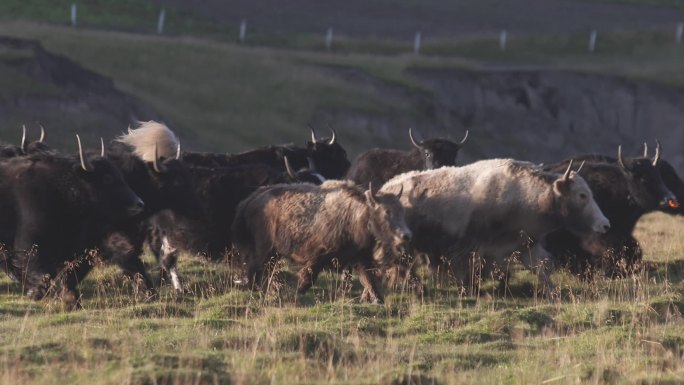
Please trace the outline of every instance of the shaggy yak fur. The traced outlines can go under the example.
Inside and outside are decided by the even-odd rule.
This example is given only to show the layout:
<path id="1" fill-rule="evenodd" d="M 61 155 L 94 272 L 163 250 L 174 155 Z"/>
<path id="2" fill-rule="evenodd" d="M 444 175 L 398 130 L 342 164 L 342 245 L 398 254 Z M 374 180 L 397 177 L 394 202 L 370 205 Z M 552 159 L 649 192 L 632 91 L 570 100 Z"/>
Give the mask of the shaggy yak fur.
<path id="1" fill-rule="evenodd" d="M 397 198 L 402 192 L 390 194 L 383 193 L 376 196 L 369 190 L 365 192 L 350 181 L 328 181 L 319 186 L 309 184 L 277 185 L 260 188 L 238 206 L 236 217 L 232 226 L 234 246 L 247 266 L 246 283 L 253 287 L 261 283 L 265 264 L 272 258 L 284 257 L 302 266 L 298 273 L 298 294 L 303 293 L 310 288 L 323 268 L 335 266 L 341 268 L 356 266 L 363 289 L 362 301 L 383 302 L 374 277 L 369 271 L 374 268 L 374 262 L 382 263 L 388 250 L 395 251 L 403 248 L 411 238 L 411 232 L 406 225 L 402 208 Z"/>
<path id="2" fill-rule="evenodd" d="M 485 268 L 497 267 L 503 268 L 511 255 L 525 251 L 522 261 L 530 270 L 537 271 L 544 285 L 551 287 L 546 275 L 553 262 L 539 241 L 555 229 L 566 228 L 578 234 L 608 231 L 609 223 L 598 207 L 584 179 L 568 168 L 564 174 L 544 172 L 539 166 L 510 159 L 493 159 L 481 161 L 462 167 L 445 167 L 433 170 L 402 174 L 392 179 L 380 189 L 380 193 L 394 193 L 404 190 L 401 202 L 405 209 L 407 222 L 414 233 L 413 250 L 428 257 L 431 268 L 442 267 L 462 282 L 468 282 L 471 252 L 486 261 Z"/>

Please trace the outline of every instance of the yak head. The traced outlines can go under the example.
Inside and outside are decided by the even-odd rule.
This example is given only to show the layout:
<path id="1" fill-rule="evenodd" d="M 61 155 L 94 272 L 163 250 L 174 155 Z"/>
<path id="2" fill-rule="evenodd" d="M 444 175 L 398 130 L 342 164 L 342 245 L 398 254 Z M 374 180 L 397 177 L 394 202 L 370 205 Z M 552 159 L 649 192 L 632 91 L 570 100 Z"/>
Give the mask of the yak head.
<path id="1" fill-rule="evenodd" d="M 458 153 L 463 144 L 465 143 L 468 137 L 468 130 L 460 142 L 456 142 L 449 139 L 443 139 L 437 138 L 433 139 L 429 139 L 419 142 L 415 140 L 412 134 L 412 129 L 409 129 L 409 138 L 423 160 L 423 167 L 425 170 L 439 168 L 445 166 L 452 166 L 456 165 Z"/>
<path id="2" fill-rule="evenodd" d="M 316 133 L 313 127 L 309 126 L 311 130 L 311 141 L 306 142 L 306 147 L 308 152 L 308 156 L 314 161 L 320 174 L 327 179 L 343 179 L 345 176 L 351 164 L 347 157 L 346 151 L 337 141 L 337 134 L 333 128 L 329 125 L 332 135 L 330 138 L 317 138 Z"/>
<path id="3" fill-rule="evenodd" d="M 670 202 L 667 209 L 662 210 L 668 213 L 677 214 L 684 214 L 684 209 L 680 204 L 681 200 L 684 199 L 684 183 L 672 165 L 668 162 L 664 160 L 660 160 L 657 165 L 657 168 L 666 186 L 674 193 L 677 198 L 677 202 Z"/>
<path id="4" fill-rule="evenodd" d="M 585 180 L 578 174 L 584 164 L 584 162 L 577 171 L 571 171 L 573 161 L 571 160 L 565 173 L 557 178 L 553 183 L 553 191 L 555 200 L 556 214 L 561 217 L 565 227 L 570 231 L 581 236 L 593 233 L 604 233 L 608 231 L 610 227 L 610 223 L 603 213 L 594 199 L 592 192 Z"/>
<path id="5" fill-rule="evenodd" d="M 647 146 L 645 146 L 644 155 L 641 157 L 625 159 L 622 154 L 621 146 L 618 147 L 618 156 L 617 161 L 622 172 L 626 178 L 628 190 L 631 198 L 639 206 L 646 211 L 658 209 L 679 208 L 679 203 L 676 197 L 667 187 L 663 181 L 661 174 L 658 170 L 658 166 L 661 162 L 660 159 L 661 151 L 659 142 L 658 141 L 653 159 L 648 158 Z"/>
<path id="6" fill-rule="evenodd" d="M 153 187 L 154 203 L 155 208 L 159 210 L 168 209 L 186 217 L 195 218 L 201 215 L 203 209 L 194 188 L 192 177 L 187 166 L 181 159 L 181 154 L 180 145 L 178 145 L 176 156 L 169 158 L 159 157 L 157 153 L 157 147 L 155 144 L 154 149 L 154 160 L 151 162 L 147 162 L 147 173 Z"/>
<path id="7" fill-rule="evenodd" d="M 144 204 L 141 198 L 137 196 L 125 181 L 119 169 L 106 157 L 104 144 L 101 139 L 101 152 L 97 155 L 85 156 L 82 146 L 80 138 L 77 134 L 79 153 L 79 160 L 74 164 L 74 168 L 78 176 L 85 181 L 92 191 L 91 195 L 97 204 L 97 206 L 106 212 L 118 217 L 123 213 L 127 216 L 135 216 L 141 213 L 144 208 Z"/>
<path id="8" fill-rule="evenodd" d="M 401 253 L 408 245 L 412 238 L 412 233 L 407 224 L 403 207 L 400 202 L 402 191 L 397 194 L 389 193 L 374 193 L 371 185 L 369 183 L 369 188 L 364 194 L 366 198 L 366 203 L 369 208 L 369 227 L 373 235 L 380 244 L 385 248 L 389 248 L 394 252 Z"/>

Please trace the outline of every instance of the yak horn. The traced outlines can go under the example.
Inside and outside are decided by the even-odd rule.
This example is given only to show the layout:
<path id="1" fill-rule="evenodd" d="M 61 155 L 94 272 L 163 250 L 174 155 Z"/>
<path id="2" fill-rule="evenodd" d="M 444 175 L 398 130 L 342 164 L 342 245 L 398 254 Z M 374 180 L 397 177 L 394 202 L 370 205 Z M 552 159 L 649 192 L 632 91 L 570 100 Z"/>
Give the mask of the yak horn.
<path id="1" fill-rule="evenodd" d="M 579 174 L 581 170 L 585 164 L 586 160 L 584 160 L 580 165 L 580 167 L 575 171 L 577 175 L 578 174 Z"/>
<path id="2" fill-rule="evenodd" d="M 103 159 L 104 158 L 106 157 L 105 146 L 104 142 L 102 137 L 100 138 L 101 144 L 101 151 L 100 155 Z"/>
<path id="3" fill-rule="evenodd" d="M 466 130 L 466 132 L 463 138 L 459 143 L 459 146 L 463 145 L 466 141 L 468 137 L 469 133 L 469 130 Z"/>
<path id="4" fill-rule="evenodd" d="M 155 172 L 160 173 L 161 173 L 161 171 L 158 164 L 158 146 L 156 142 L 153 147 L 154 156 L 153 163 L 153 168 Z"/>
<path id="5" fill-rule="evenodd" d="M 41 124 L 39 124 L 40 128 L 40 132 L 39 142 L 42 143 L 43 143 L 45 139 L 46 133 L 44 126 Z"/>
<path id="6" fill-rule="evenodd" d="M 644 158 L 648 158 L 648 145 L 645 141 L 643 144 L 643 156 Z"/>
<path id="7" fill-rule="evenodd" d="M 656 146 L 655 155 L 652 163 L 654 167 L 655 166 L 658 164 L 660 158 L 661 152 L 661 148 L 660 143 L 656 138 Z"/>
<path id="8" fill-rule="evenodd" d="M 329 124 L 328 123 L 328 128 L 331 130 L 332 134 L 332 136 L 328 144 L 331 145 L 333 145 L 335 143 L 336 137 L 336 132 L 334 128 Z"/>
<path id="9" fill-rule="evenodd" d="M 86 158 L 83 151 L 82 144 L 80 138 L 78 134 L 76 134 L 77 141 L 78 145 L 80 161 L 82 169 L 87 172 L 91 172 L 92 168 Z"/>
<path id="10" fill-rule="evenodd" d="M 421 144 L 418 144 L 414 138 L 412 134 L 412 128 L 409 128 L 409 136 L 412 143 L 416 148 L 421 149 L 423 149 L 422 148 Z"/>
<path id="11" fill-rule="evenodd" d="M 401 198 L 402 192 L 403 194 L 404 185 L 402 184 L 399 191 L 396 195 L 396 196 L 398 199 Z"/>
<path id="12" fill-rule="evenodd" d="M 283 156 L 284 160 L 285 166 L 287 173 L 292 179 L 296 180 L 298 179 L 289 162 L 287 156 Z"/>
<path id="13" fill-rule="evenodd" d="M 22 125 L 22 137 L 20 146 L 21 148 L 22 153 L 25 153 L 26 151 L 26 129 L 25 125 Z"/>
<path id="14" fill-rule="evenodd" d="M 377 204 L 372 187 L 372 182 L 369 182 L 368 189 L 368 195 L 369 199 L 373 204 Z"/>
<path id="15" fill-rule="evenodd" d="M 618 162 L 621 168 L 625 170 L 629 170 L 628 169 L 625 164 L 624 159 L 622 153 L 622 149 L 620 144 L 618 147 Z"/>
<path id="16" fill-rule="evenodd" d="M 311 133 L 311 139 L 313 143 L 316 143 L 317 140 L 315 130 L 311 124 L 308 124 L 309 129 L 310 127 Z"/>
<path id="17" fill-rule="evenodd" d="M 567 181 L 569 178 L 569 177 L 573 163 L 573 159 L 571 159 L 569 163 L 568 167 L 565 172 L 562 178 L 563 181 Z"/>
<path id="18" fill-rule="evenodd" d="M 176 156 L 175 159 L 178 160 L 180 159 L 181 155 L 181 148 L 180 141 L 177 146 Z"/>

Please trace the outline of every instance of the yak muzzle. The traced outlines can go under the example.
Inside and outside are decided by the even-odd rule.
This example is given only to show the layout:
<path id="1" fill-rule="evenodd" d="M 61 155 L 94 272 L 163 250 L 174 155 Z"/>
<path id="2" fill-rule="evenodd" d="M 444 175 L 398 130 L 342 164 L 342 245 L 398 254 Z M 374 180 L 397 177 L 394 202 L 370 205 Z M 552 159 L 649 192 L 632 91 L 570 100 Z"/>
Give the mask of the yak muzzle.
<path id="1" fill-rule="evenodd" d="M 677 209 L 681 206 L 678 200 L 674 198 L 667 198 L 662 201 L 661 201 L 660 205 L 662 208 Z"/>
<path id="2" fill-rule="evenodd" d="M 139 214 L 143 211 L 145 206 L 143 201 L 139 198 L 136 197 L 136 199 L 133 205 L 128 207 L 125 213 L 129 216 L 135 216 Z"/>

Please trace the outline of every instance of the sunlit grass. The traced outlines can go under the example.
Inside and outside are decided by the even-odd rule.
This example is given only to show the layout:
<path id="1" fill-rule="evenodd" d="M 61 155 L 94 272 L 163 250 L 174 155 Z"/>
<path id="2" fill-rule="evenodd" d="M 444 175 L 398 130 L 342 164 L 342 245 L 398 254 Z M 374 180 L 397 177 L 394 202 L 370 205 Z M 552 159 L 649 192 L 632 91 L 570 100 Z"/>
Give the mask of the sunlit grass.
<path id="1" fill-rule="evenodd" d="M 0 380 L 3 384 L 124 383 L 140 384 L 255 383 L 392 383 L 410 378 L 443 384 L 483 383 L 539 383 L 552 380 L 559 383 L 674 383 L 683 379 L 682 271 L 684 219 L 659 214 L 646 217 L 640 223 L 637 232 L 652 268 L 627 279 L 586 282 L 560 272 L 553 280 L 564 289 L 561 298 L 534 297 L 514 287 L 515 296 L 483 293 L 479 296 L 464 295 L 456 289 L 432 285 L 428 296 L 419 300 L 407 289 L 390 292 L 385 305 L 359 305 L 360 287 L 354 280 L 350 286 L 339 273 L 325 273 L 311 292 L 294 303 L 294 278 L 285 265 L 278 276 L 280 290 L 268 293 L 241 291 L 232 287 L 233 270 L 225 264 L 217 264 L 185 256 L 180 265 L 190 292 L 177 294 L 167 285 L 161 290 L 159 299 L 150 301 L 136 294 L 133 283 L 120 277 L 112 266 L 98 266 L 83 284 L 84 310 L 68 313 L 52 298 L 35 303 L 21 296 L 19 287 L 3 276 L 0 282 Z M 525 274 L 511 285 L 525 286 Z"/>

